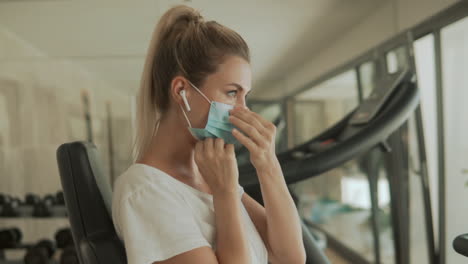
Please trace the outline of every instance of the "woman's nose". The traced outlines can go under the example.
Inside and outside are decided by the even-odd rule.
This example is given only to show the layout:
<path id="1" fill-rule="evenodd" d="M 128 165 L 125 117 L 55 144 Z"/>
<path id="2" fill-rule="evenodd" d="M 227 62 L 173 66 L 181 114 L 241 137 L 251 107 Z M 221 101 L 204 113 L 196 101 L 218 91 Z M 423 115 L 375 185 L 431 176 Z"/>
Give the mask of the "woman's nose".
<path id="1" fill-rule="evenodd" d="M 246 102 L 245 98 L 241 97 L 237 100 L 235 107 L 236 106 L 242 107 L 246 108 L 247 106 L 246 107 Z"/>

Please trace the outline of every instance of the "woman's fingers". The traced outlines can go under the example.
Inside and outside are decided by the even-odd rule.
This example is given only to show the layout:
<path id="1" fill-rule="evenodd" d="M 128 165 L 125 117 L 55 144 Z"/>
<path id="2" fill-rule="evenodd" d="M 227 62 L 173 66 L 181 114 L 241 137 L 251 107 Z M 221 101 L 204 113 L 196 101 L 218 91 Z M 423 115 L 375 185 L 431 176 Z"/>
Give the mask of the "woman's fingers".
<path id="1" fill-rule="evenodd" d="M 231 155 L 234 155 L 235 158 L 235 149 L 233 144 L 226 144 L 226 152 Z"/>
<path id="2" fill-rule="evenodd" d="M 260 122 L 263 126 L 263 127 L 268 128 L 269 124 L 270 124 L 272 123 L 262 117 L 261 115 L 255 112 L 251 111 L 252 115 L 255 116 L 255 117 L 259 123 Z"/>
<path id="3" fill-rule="evenodd" d="M 264 137 L 259 133 L 258 129 L 253 126 L 245 121 L 235 116 L 230 116 L 230 120 L 233 124 L 234 126 L 238 128 L 249 136 L 254 142 L 260 146 L 263 145 L 264 139 L 263 140 Z"/>
<path id="4" fill-rule="evenodd" d="M 236 108 L 232 110 L 231 111 L 231 115 L 240 119 L 256 128 L 259 133 L 263 135 L 265 134 L 265 127 L 262 122 L 262 121 L 258 119 L 259 115 L 255 115 L 255 113 L 247 109 L 240 108 Z"/>
<path id="5" fill-rule="evenodd" d="M 256 151 L 257 147 L 257 145 L 248 137 L 242 134 L 239 130 L 235 129 L 233 129 L 232 133 L 237 140 L 248 149 L 250 153 L 252 153 Z"/>
<path id="6" fill-rule="evenodd" d="M 216 152 L 218 156 L 219 155 L 223 153 L 224 153 L 224 144 L 225 144 L 223 139 L 221 138 L 216 138 L 215 141 L 214 146 L 215 154 Z"/>
<path id="7" fill-rule="evenodd" d="M 262 136 L 269 142 L 275 139 L 276 131 L 276 126 L 272 123 L 266 120 L 260 115 L 247 109 L 237 108 L 231 110 L 231 116 L 234 116 L 250 124 L 255 127 Z"/>
<path id="8" fill-rule="evenodd" d="M 206 138 L 204 141 L 204 150 L 205 152 L 210 151 L 214 148 L 214 139 L 212 138 Z"/>

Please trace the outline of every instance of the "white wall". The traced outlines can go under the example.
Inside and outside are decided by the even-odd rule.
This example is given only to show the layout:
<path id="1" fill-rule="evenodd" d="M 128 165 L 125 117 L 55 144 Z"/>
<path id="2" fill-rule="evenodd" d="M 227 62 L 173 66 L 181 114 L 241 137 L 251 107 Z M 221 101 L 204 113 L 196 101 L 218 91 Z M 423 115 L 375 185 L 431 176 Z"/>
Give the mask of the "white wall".
<path id="1" fill-rule="evenodd" d="M 64 60 L 50 59 L 44 53 L 28 44 L 4 28 L 0 28 L 0 170 L 0 192 L 23 197 L 25 193 L 32 192 L 42 195 L 61 190 L 55 153 L 59 145 L 69 141 L 86 139 L 84 112 L 81 95 L 85 89 L 89 93 L 94 141 L 102 153 L 105 170 L 108 171 L 106 102 L 111 102 L 114 131 L 114 135 L 117 139 L 115 149 L 117 157 L 116 166 L 120 172 L 130 159 L 130 147 L 131 131 L 130 122 L 130 97 L 114 90 L 112 87 L 81 67 Z"/>
<path id="2" fill-rule="evenodd" d="M 109 170 L 107 147 L 107 124 L 105 106 L 106 101 L 111 101 L 114 132 L 115 167 L 117 173 L 122 172 L 131 160 L 130 153 L 130 141 L 131 137 L 129 96 L 120 93 L 104 82 L 78 65 L 62 60 L 50 59 L 41 51 L 30 45 L 0 25 L 0 193 L 16 196 L 23 200 L 25 194 L 30 192 L 43 196 L 51 193 L 55 194 L 61 187 L 56 158 L 56 151 L 60 144 L 67 142 L 86 139 L 86 129 L 81 94 L 85 88 L 90 96 L 94 141 L 100 151 L 105 172 Z M 69 225 L 68 217 L 38 218 L 28 217 L 19 219 L 13 218 L 0 218 L 0 229 L 13 226 L 20 228 L 23 234 L 23 243 L 34 243 L 43 238 L 54 239 L 55 230 Z M 12 259 L 22 259 L 26 250 L 12 250 L 6 252 L 6 257 Z"/>

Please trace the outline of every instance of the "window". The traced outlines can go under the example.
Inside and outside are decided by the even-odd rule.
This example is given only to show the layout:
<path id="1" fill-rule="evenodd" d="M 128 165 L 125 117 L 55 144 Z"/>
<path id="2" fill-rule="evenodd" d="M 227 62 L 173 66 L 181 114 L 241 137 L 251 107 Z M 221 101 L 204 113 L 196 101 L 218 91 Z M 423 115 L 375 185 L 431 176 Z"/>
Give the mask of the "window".
<path id="1" fill-rule="evenodd" d="M 466 258 L 456 253 L 452 248 L 452 240 L 458 235 L 467 232 L 468 208 L 468 161 L 468 141 L 467 137 L 468 125 L 468 76 L 467 72 L 468 66 L 468 17 L 442 29 L 441 34 L 442 69 L 444 117 L 445 169 L 445 173 L 446 239 L 446 250 L 447 254 L 446 263 L 462 263 L 466 262 Z"/>
<path id="2" fill-rule="evenodd" d="M 407 49 L 405 46 L 401 46 L 387 53 L 386 57 L 387 67 L 387 72 L 391 74 L 397 72 L 409 64 L 408 63 Z"/>
<path id="3" fill-rule="evenodd" d="M 361 83 L 362 95 L 363 99 L 366 99 L 371 93 L 374 89 L 375 88 L 376 74 L 375 63 L 371 61 L 372 62 L 367 62 L 359 66 L 359 74 Z"/>
<path id="4" fill-rule="evenodd" d="M 321 132 L 330 127 L 340 120 L 354 109 L 359 104 L 357 80 L 355 71 L 350 70 L 305 91 L 295 96 L 294 117 L 294 122 L 293 122 L 295 134 L 294 136 L 296 145 L 303 143 L 317 135 Z"/>

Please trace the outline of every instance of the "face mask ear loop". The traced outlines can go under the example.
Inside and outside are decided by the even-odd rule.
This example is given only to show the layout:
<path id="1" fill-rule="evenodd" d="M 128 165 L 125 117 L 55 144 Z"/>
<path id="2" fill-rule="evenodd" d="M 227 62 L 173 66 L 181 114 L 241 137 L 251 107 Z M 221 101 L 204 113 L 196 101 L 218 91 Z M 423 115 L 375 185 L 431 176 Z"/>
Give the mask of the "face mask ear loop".
<path id="1" fill-rule="evenodd" d="M 195 88 L 207 101 L 211 104 L 212 103 L 211 100 L 210 100 L 196 87 L 189 81 L 189 82 L 193 88 Z"/>
<path id="2" fill-rule="evenodd" d="M 190 128 L 192 128 L 191 124 L 186 114 L 181 105 L 179 105 L 181 109 L 184 116 L 188 123 Z"/>

